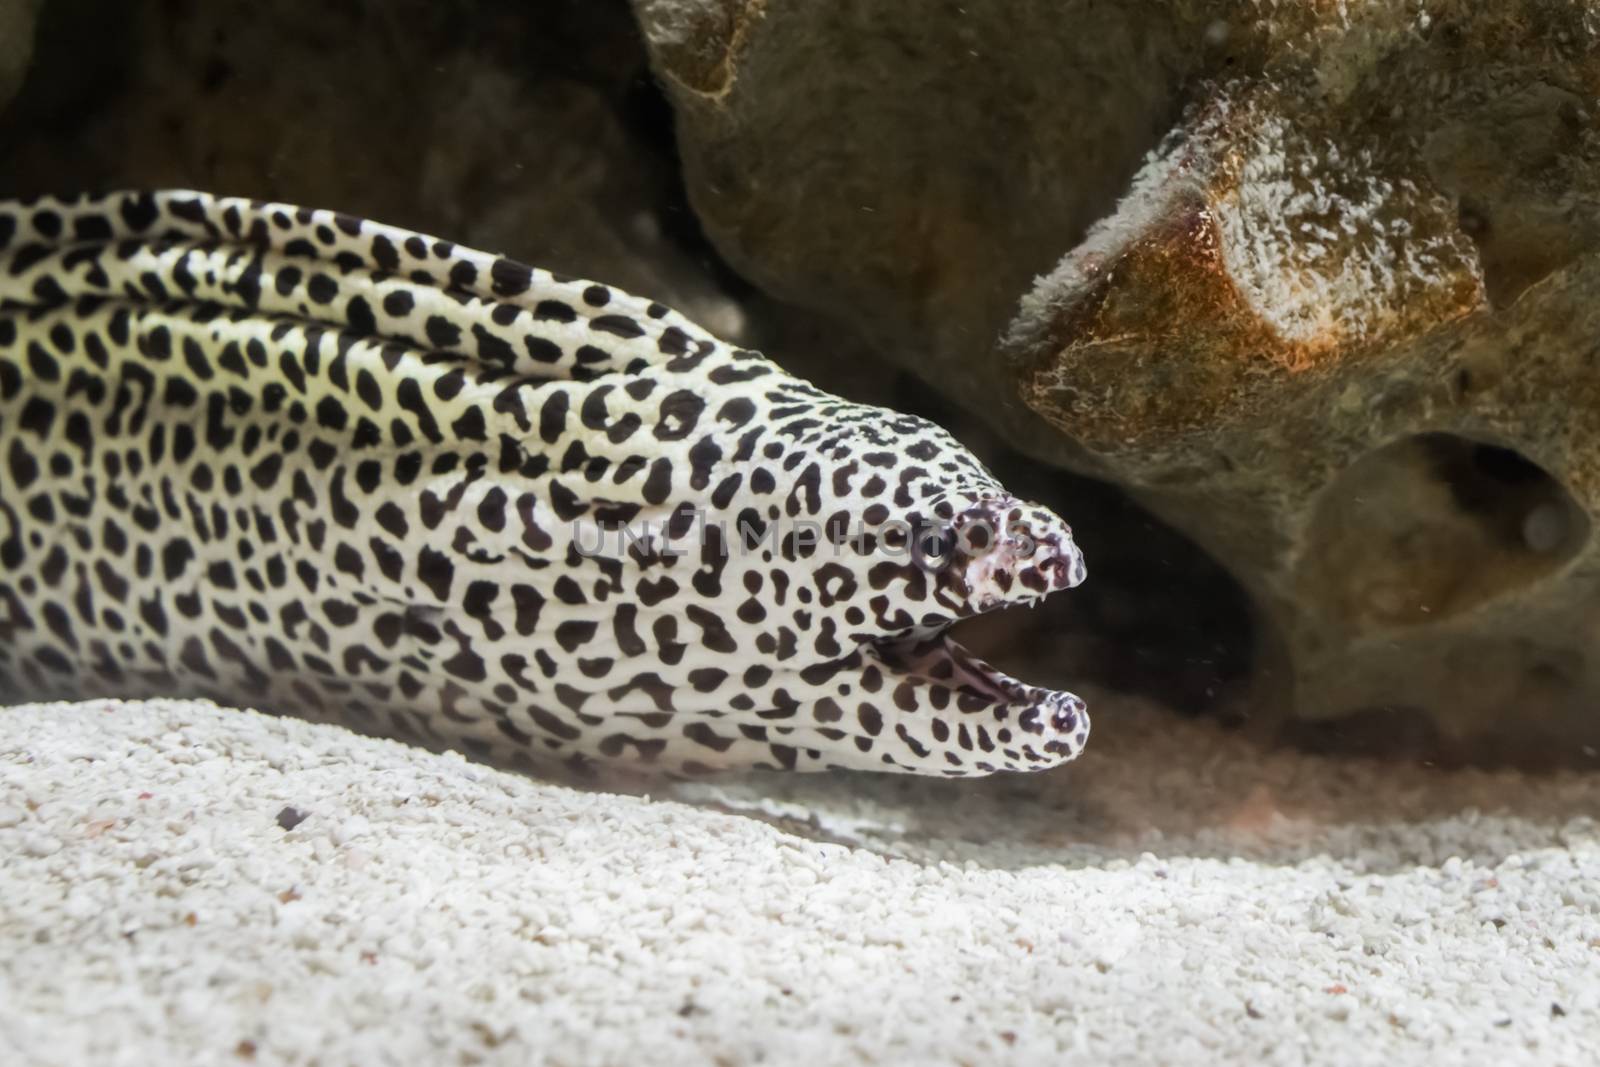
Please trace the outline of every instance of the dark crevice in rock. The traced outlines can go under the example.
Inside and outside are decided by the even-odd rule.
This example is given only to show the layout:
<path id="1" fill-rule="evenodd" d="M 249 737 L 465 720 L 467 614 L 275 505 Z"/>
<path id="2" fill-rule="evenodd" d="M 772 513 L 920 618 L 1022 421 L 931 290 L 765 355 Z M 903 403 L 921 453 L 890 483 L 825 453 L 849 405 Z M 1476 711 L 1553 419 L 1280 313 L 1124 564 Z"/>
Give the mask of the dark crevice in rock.
<path id="1" fill-rule="evenodd" d="M 1558 572 L 1588 541 L 1591 521 L 1555 478 L 1514 450 L 1446 433 L 1425 433 L 1396 442 L 1359 460 L 1330 485 L 1316 510 L 1303 555 L 1300 588 L 1304 604 L 1322 604 L 1338 621 L 1360 633 L 1378 633 L 1392 627 L 1436 624 L 1509 594 L 1522 594 Z"/>

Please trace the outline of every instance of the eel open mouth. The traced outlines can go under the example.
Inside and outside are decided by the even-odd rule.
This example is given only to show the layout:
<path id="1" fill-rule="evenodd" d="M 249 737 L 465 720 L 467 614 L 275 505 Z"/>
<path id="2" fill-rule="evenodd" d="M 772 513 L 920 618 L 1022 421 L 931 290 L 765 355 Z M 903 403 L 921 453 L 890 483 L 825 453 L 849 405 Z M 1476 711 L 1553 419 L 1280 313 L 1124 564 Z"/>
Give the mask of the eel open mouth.
<path id="1" fill-rule="evenodd" d="M 1087 572 L 1068 525 L 1048 510 L 1004 497 L 987 500 L 955 517 L 949 527 L 953 533 L 936 574 L 941 605 L 954 610 L 949 621 L 869 643 L 864 651 L 913 687 L 928 686 L 915 705 L 930 705 L 936 714 L 929 731 L 936 743 L 969 751 L 950 753 L 963 764 L 974 760 L 981 769 L 1038 770 L 1075 758 L 1087 740 L 1089 720 L 1085 703 L 1072 693 L 1027 684 L 975 656 L 946 632 L 959 620 L 1019 606 L 1031 606 L 1053 592 L 1081 584 Z"/>

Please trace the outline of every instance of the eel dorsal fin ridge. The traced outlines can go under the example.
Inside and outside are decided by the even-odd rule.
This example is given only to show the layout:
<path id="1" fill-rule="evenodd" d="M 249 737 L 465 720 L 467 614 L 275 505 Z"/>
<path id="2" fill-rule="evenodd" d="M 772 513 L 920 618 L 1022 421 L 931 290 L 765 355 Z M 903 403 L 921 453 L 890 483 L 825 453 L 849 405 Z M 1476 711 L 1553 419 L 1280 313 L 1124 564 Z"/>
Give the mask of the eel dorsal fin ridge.
<path id="1" fill-rule="evenodd" d="M 329 210 L 180 190 L 0 202 L 0 305 L 44 305 L 87 296 L 152 303 L 176 298 L 293 319 L 470 359 L 520 378 L 589 380 L 607 373 L 707 355 L 721 343 L 676 311 L 603 284 L 575 279 L 429 236 Z M 109 245 L 120 253 L 109 258 L 85 254 Z"/>

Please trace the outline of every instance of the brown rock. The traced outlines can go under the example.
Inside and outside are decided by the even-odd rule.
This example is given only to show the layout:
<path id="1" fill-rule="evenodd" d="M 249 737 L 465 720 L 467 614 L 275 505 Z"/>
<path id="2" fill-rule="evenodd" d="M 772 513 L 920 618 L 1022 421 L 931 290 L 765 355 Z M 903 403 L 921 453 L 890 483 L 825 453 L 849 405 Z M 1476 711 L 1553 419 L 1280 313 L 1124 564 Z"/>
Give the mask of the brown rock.
<path id="1" fill-rule="evenodd" d="M 685 177 L 694 208 L 712 241 L 737 269 L 770 294 L 850 324 L 898 361 L 1003 422 L 1002 410 L 1019 413 L 1011 385 L 983 358 L 1013 312 L 1018 294 L 1104 211 L 1175 114 L 1179 82 L 1205 62 L 1221 63 L 1221 52 L 1159 3 L 1104 4 L 1086 0 L 1028 0 L 958 5 L 936 0 L 866 3 L 801 0 L 633 0 L 657 72 L 674 102 Z"/>
<path id="2" fill-rule="evenodd" d="M 1340 4 L 1036 2 L 856 4 L 802 0 L 633 0 L 658 75 L 670 90 L 690 197 L 714 244 L 765 291 L 847 323 L 1032 455 L 1115 481 L 1222 560 L 1256 602 L 1259 708 L 1292 704 L 1304 722 L 1360 724 L 1384 748 L 1405 734 L 1431 753 L 1593 757 L 1600 733 L 1600 664 L 1591 665 L 1600 564 L 1589 530 L 1600 474 L 1600 397 L 1589 380 L 1600 239 L 1600 139 L 1596 139 L 1597 19 L 1581 0 Z"/>
<path id="3" fill-rule="evenodd" d="M 1299 78 L 1247 79 L 1218 88 L 1135 178 L 1131 194 L 1026 298 L 1006 344 L 1022 396 L 1138 498 L 1210 549 L 1251 590 L 1263 623 L 1262 691 L 1291 701 L 1302 721 L 1346 721 L 1351 736 L 1381 743 L 1425 721 L 1427 752 L 1593 759 L 1600 744 L 1600 551 L 1589 519 L 1600 506 L 1600 383 L 1592 368 L 1600 313 L 1600 173 L 1592 89 L 1600 75 L 1594 30 L 1576 5 L 1529 2 L 1483 10 L 1448 4 L 1399 35 L 1372 30 L 1347 49 L 1333 88 L 1309 58 Z"/>

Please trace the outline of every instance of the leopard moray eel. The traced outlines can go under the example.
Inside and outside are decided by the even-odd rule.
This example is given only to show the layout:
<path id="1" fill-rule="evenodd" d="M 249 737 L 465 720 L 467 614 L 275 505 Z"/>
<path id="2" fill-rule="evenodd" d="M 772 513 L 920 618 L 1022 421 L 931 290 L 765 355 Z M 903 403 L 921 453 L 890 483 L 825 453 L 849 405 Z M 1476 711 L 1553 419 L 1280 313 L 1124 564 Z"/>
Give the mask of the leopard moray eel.
<path id="1" fill-rule="evenodd" d="M 973 657 L 943 633 L 954 621 L 1076 585 L 1086 574 L 1068 525 L 1048 510 L 1016 500 L 950 435 L 923 419 L 847 402 L 713 337 L 664 305 L 334 211 L 176 191 L 0 203 L 0 700 L 185 694 L 325 720 L 528 768 L 641 762 L 675 774 L 726 768 L 871 769 L 954 776 L 1049 768 L 1076 756 L 1089 723 L 1078 697 L 1023 684 Z"/>

